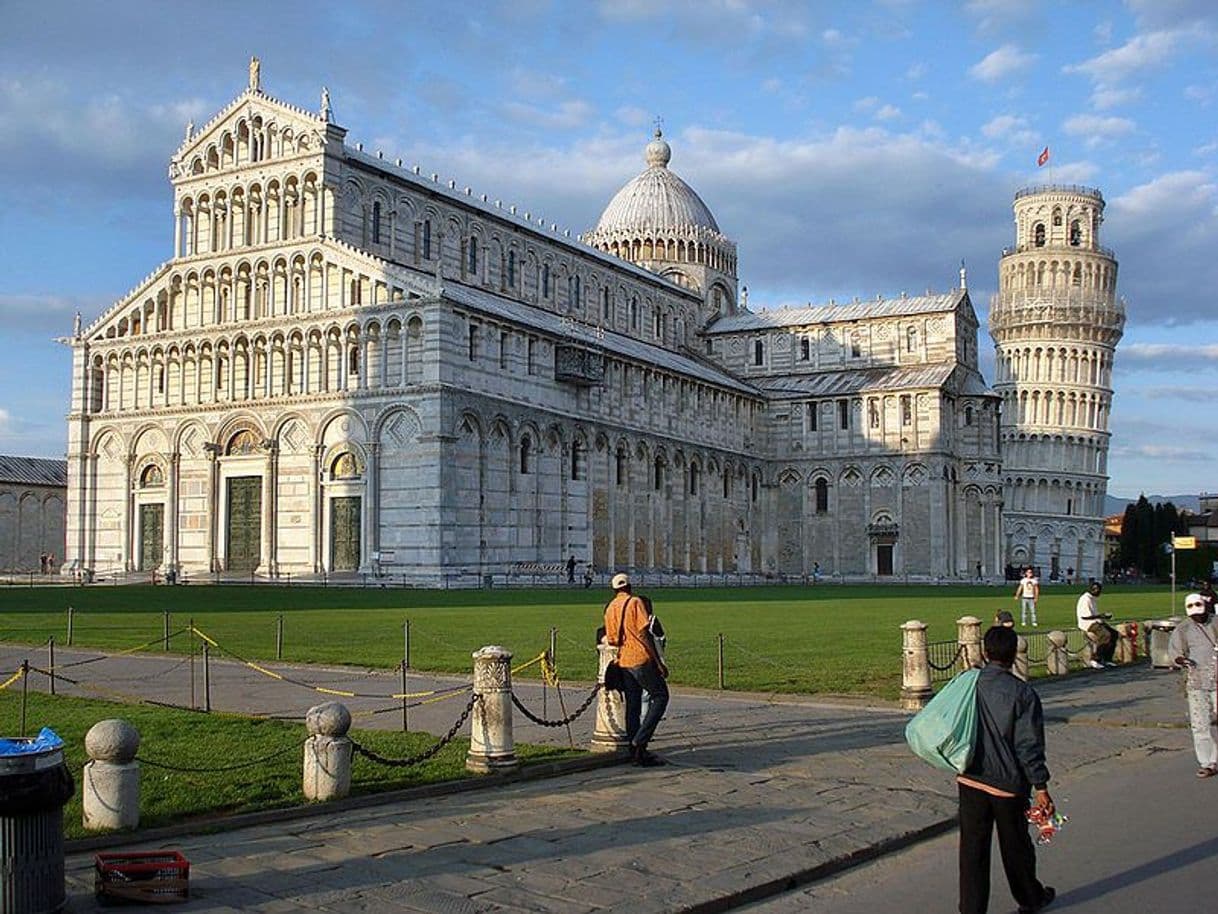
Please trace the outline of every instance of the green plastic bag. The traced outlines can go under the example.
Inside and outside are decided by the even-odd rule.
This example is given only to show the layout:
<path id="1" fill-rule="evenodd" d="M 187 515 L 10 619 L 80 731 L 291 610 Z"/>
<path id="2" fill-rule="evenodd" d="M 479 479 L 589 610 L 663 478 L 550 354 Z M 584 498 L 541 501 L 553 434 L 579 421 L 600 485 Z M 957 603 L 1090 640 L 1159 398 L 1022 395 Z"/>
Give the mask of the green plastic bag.
<path id="1" fill-rule="evenodd" d="M 977 732 L 977 702 L 976 695 L 979 670 L 971 669 L 958 675 L 939 692 L 907 725 L 905 732 L 907 742 L 914 754 L 936 767 L 959 774 L 964 772 L 972 758 Z"/>

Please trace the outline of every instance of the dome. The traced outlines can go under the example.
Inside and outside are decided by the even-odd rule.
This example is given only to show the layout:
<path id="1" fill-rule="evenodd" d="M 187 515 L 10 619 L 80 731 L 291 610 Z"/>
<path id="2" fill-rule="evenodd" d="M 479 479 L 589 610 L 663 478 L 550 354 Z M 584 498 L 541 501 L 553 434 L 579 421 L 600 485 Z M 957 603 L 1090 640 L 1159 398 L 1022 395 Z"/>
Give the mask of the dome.
<path id="1" fill-rule="evenodd" d="M 670 231 L 700 226 L 719 234 L 719 228 L 711 212 L 693 189 L 667 167 L 671 157 L 671 148 L 657 127 L 654 138 L 645 149 L 646 170 L 622 187 L 605 208 L 593 233 L 653 231 Z"/>

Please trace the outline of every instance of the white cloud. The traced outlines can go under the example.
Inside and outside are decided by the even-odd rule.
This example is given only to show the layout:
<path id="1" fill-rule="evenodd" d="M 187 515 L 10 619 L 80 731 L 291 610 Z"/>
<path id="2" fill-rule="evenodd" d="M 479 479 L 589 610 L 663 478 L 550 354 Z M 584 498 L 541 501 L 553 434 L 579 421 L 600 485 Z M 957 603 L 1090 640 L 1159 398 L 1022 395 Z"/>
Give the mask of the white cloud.
<path id="1" fill-rule="evenodd" d="M 901 117 L 902 113 L 898 107 L 890 104 L 885 104 L 875 111 L 874 118 L 877 120 L 883 122 L 897 119 Z"/>
<path id="2" fill-rule="evenodd" d="M 971 68 L 969 72 L 973 78 L 990 83 L 998 82 L 1025 70 L 1037 59 L 1037 55 L 1021 51 L 1015 44 L 1006 44 L 992 52 Z"/>
<path id="3" fill-rule="evenodd" d="M 1141 458 L 1177 462 L 1200 462 L 1213 460 L 1213 455 L 1203 447 L 1185 447 L 1157 444 L 1130 444 L 1116 443 L 1111 450 L 1111 456 L 1117 458 Z M 1119 437 L 1115 440 L 1120 441 Z"/>
<path id="4" fill-rule="evenodd" d="M 1142 90 L 1137 87 L 1116 87 L 1101 85 L 1095 88 L 1091 96 L 1091 104 L 1098 110 L 1107 110 L 1138 101 L 1142 96 Z"/>
<path id="5" fill-rule="evenodd" d="M 922 62 L 916 62 L 908 67 L 904 75 L 905 79 L 911 81 L 917 81 L 923 78 L 928 73 L 928 67 L 926 63 Z"/>
<path id="6" fill-rule="evenodd" d="M 1191 29 L 1162 30 L 1137 35 L 1119 47 L 1108 50 L 1079 64 L 1067 65 L 1062 69 L 1067 73 L 1082 73 L 1100 84 L 1109 85 L 1122 81 L 1142 72 L 1159 67 L 1175 59 L 1177 50 L 1183 41 L 1197 33 Z"/>
<path id="7" fill-rule="evenodd" d="M 13 420 L 8 410 L 0 406 L 0 435 L 6 436 L 12 433 L 13 429 Z"/>
<path id="8" fill-rule="evenodd" d="M 1205 86 L 1193 84 L 1184 88 L 1184 96 L 1191 101 L 1198 103 L 1204 106 L 1210 105 L 1218 91 L 1218 86 L 1213 85 Z"/>
<path id="9" fill-rule="evenodd" d="M 549 108 L 545 108 L 520 102 L 509 102 L 502 108 L 508 116 L 520 122 L 546 128 L 569 129 L 583 125 L 589 120 L 595 110 L 589 102 L 579 99 L 571 99 Z"/>
<path id="10" fill-rule="evenodd" d="M 1138 372 L 1178 372 L 1211 367 L 1218 358 L 1218 343 L 1203 344 L 1131 343 L 1119 347 L 1116 365 L 1121 371 Z"/>
<path id="11" fill-rule="evenodd" d="M 995 117 L 981 127 L 981 133 L 989 139 L 1002 141 L 1012 146 L 1033 147 L 1039 142 L 1039 134 L 1030 127 L 1025 117 L 1006 114 Z"/>
<path id="12" fill-rule="evenodd" d="M 1068 118 L 1062 125 L 1064 131 L 1069 135 L 1083 137 L 1089 147 L 1130 134 L 1136 129 L 1136 125 L 1132 120 L 1113 116 L 1103 116 L 1088 114 L 1079 114 Z"/>

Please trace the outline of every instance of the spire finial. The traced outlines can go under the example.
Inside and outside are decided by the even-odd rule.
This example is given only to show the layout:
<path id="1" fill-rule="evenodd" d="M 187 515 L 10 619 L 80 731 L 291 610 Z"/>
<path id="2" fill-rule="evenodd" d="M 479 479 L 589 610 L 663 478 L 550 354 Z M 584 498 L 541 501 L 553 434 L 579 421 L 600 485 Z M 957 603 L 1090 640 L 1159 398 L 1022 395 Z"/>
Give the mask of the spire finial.
<path id="1" fill-rule="evenodd" d="M 654 119 L 653 123 L 654 125 L 654 136 L 657 140 L 663 136 L 662 130 L 663 120 L 662 116 L 657 115 Z"/>
<path id="2" fill-rule="evenodd" d="M 962 258 L 961 265 L 959 272 L 960 282 L 960 289 L 967 290 L 967 280 L 965 262 Z"/>
<path id="3" fill-rule="evenodd" d="M 653 138 L 647 145 L 645 151 L 645 161 L 649 167 L 667 167 L 671 157 L 671 146 L 663 139 L 662 126 L 662 118 L 658 116 L 654 120 L 655 125 Z"/>
<path id="4" fill-rule="evenodd" d="M 255 92 L 261 92 L 261 78 L 260 67 L 261 69 L 260 59 L 256 56 L 251 56 L 249 64 L 249 75 L 248 90 Z"/>

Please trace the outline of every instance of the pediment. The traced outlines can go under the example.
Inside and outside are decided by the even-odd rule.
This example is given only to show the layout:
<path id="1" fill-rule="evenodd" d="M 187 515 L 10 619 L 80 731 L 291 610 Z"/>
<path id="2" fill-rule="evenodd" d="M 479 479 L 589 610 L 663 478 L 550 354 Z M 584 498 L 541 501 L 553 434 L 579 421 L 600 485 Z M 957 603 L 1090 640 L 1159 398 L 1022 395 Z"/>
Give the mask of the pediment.
<path id="1" fill-rule="evenodd" d="M 232 101 L 198 130 L 188 127 L 191 131 L 171 158 L 170 177 L 176 180 L 237 169 L 251 164 L 309 152 L 318 152 L 331 140 L 341 141 L 346 131 L 327 121 L 322 115 L 279 100 L 253 89 L 248 89 Z"/>

